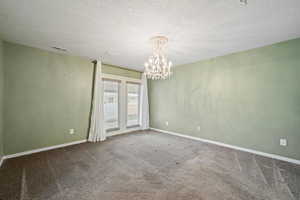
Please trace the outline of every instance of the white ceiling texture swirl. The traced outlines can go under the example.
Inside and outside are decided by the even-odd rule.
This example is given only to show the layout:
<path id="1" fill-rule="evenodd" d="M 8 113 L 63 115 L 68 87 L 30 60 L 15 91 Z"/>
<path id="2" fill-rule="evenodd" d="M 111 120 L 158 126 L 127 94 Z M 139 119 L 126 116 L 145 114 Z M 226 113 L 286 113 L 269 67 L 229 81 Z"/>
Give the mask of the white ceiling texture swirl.
<path id="1" fill-rule="evenodd" d="M 0 0 L 0 38 L 9 41 L 53 51 L 53 46 L 67 49 L 67 54 L 82 56 L 92 59 L 101 58 L 104 63 L 125 67 L 142 71 L 146 60 L 151 53 L 151 47 L 149 40 L 152 36 L 161 35 L 168 37 L 169 41 L 167 51 L 168 57 L 173 61 L 174 65 L 184 64 L 266 45 L 294 38 L 300 37 L 300 0 L 249 0 L 247 5 L 240 3 L 240 0 L 25 0 Z"/>

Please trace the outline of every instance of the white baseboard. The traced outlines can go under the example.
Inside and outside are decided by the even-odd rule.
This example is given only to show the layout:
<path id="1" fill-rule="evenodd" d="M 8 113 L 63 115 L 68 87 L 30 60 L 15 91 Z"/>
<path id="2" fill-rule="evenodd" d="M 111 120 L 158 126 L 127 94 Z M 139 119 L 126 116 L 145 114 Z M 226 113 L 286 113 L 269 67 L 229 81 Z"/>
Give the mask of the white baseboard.
<path id="1" fill-rule="evenodd" d="M 209 143 L 213 144 L 230 148 L 250 153 L 255 154 L 262 156 L 271 158 L 288 162 L 300 165 L 300 160 L 298 160 L 274 154 L 267 153 L 254 150 L 240 147 L 223 143 L 205 139 L 200 138 L 192 136 L 190 136 L 174 132 L 159 129 L 153 128 L 149 128 L 152 130 L 173 135 L 190 139 L 197 140 L 202 142 Z"/>
<path id="2" fill-rule="evenodd" d="M 1 157 L 0 160 L 0 169 L 1 167 L 1 166 L 4 160 L 4 157 Z"/>
<path id="3" fill-rule="evenodd" d="M 47 147 L 43 148 L 36 149 L 22 152 L 14 154 L 6 155 L 2 157 L 2 160 L 11 158 L 18 157 L 31 154 L 50 150 L 64 147 L 73 145 L 83 143 L 88 141 L 86 140 L 79 140 L 81 141 L 76 141 L 68 143 L 61 144 Z"/>

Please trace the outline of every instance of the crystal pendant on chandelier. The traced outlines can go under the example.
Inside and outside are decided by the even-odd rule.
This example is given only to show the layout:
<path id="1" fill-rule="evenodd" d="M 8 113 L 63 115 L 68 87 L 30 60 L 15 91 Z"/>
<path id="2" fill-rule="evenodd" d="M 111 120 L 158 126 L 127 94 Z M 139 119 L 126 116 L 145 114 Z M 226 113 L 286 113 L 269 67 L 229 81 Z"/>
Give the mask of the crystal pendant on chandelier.
<path id="1" fill-rule="evenodd" d="M 157 36 L 150 39 L 153 44 L 153 55 L 150 56 L 147 62 L 145 62 L 145 71 L 144 73 L 148 79 L 156 80 L 160 79 L 164 79 L 168 78 L 172 74 L 171 70 L 172 62 L 168 60 L 164 52 L 166 46 L 168 41 L 168 38 L 163 36 Z"/>

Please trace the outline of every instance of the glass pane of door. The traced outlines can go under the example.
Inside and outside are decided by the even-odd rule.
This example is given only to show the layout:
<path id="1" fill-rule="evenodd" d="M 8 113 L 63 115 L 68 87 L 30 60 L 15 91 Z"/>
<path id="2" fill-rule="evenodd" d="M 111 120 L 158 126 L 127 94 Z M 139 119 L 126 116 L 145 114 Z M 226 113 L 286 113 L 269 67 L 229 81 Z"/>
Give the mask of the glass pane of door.
<path id="1" fill-rule="evenodd" d="M 127 92 L 127 121 L 126 126 L 129 127 L 139 126 L 140 120 L 140 84 L 136 83 L 128 83 L 126 84 Z"/>
<path id="2" fill-rule="evenodd" d="M 104 86 L 104 95 L 103 99 L 104 103 L 104 115 L 105 127 L 106 131 L 109 131 L 116 130 L 120 129 L 119 110 L 119 98 L 120 82 L 115 80 L 109 80 L 105 79 L 103 80 Z"/>

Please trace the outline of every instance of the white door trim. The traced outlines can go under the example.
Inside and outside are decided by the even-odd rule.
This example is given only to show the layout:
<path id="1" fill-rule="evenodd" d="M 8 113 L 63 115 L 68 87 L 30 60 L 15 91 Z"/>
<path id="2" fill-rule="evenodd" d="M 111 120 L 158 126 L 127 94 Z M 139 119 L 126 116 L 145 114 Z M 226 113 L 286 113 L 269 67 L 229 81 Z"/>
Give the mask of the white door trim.
<path id="1" fill-rule="evenodd" d="M 127 133 L 141 130 L 141 127 L 136 127 L 134 128 L 128 128 L 125 130 L 120 131 L 122 130 L 120 130 L 109 132 L 105 135 L 108 137 L 115 136 L 115 135 L 119 135 Z"/>
<path id="2" fill-rule="evenodd" d="M 142 80 L 140 79 L 131 78 L 127 77 L 103 73 L 102 76 L 103 79 L 110 79 L 120 81 L 119 102 L 119 115 L 120 129 L 113 131 L 106 132 L 106 136 L 108 137 L 121 134 L 127 133 L 133 131 L 141 130 L 141 127 L 135 127 L 127 128 L 126 125 L 127 118 L 126 120 L 127 114 L 127 95 L 126 91 L 127 91 L 126 87 L 126 83 L 129 82 L 131 82 L 141 84 Z"/>
<path id="3" fill-rule="evenodd" d="M 102 73 L 102 78 L 113 79 L 122 81 L 133 82 L 141 83 L 141 79 L 130 78 L 128 77 L 121 76 L 109 74 Z"/>

